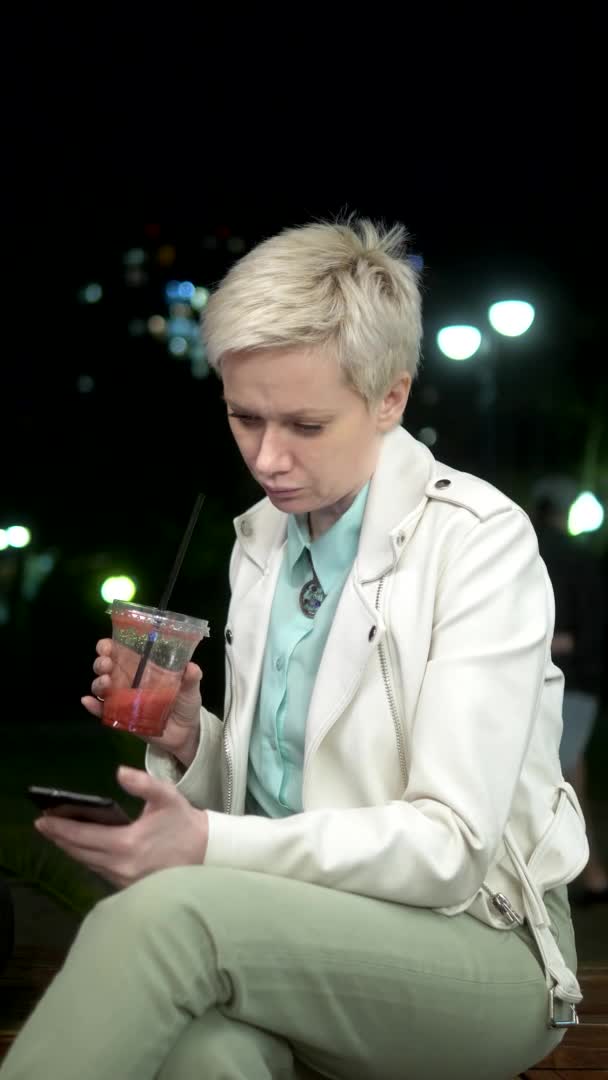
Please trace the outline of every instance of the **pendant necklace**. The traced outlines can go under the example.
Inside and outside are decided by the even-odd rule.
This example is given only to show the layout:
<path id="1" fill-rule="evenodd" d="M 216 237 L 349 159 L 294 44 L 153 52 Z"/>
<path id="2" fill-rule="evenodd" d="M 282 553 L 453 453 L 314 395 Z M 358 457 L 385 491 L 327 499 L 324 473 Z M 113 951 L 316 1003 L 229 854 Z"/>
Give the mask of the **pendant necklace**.
<path id="1" fill-rule="evenodd" d="M 307 549 L 308 556 L 310 561 L 312 573 L 312 578 L 305 583 L 300 591 L 299 598 L 300 607 L 304 615 L 309 618 L 314 618 L 326 595 L 319 581 L 315 571 L 310 550 Z M 309 519 L 309 533 L 310 531 L 310 517 Z"/>

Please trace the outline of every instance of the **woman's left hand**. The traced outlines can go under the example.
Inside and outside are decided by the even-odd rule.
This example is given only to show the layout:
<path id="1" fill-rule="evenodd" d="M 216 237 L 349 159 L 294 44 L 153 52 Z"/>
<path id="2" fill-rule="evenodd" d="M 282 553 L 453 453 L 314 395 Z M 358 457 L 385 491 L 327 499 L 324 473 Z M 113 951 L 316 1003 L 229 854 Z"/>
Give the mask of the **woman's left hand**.
<path id="1" fill-rule="evenodd" d="M 111 826 L 81 822 L 46 814 L 34 822 L 38 831 L 72 857 L 119 888 L 123 888 L 152 872 L 174 866 L 202 865 L 206 854 L 208 835 L 208 817 L 206 811 L 196 810 L 170 781 L 160 780 L 141 770 L 120 766 L 117 779 L 126 792 L 146 801 L 140 817 L 126 826 Z"/>

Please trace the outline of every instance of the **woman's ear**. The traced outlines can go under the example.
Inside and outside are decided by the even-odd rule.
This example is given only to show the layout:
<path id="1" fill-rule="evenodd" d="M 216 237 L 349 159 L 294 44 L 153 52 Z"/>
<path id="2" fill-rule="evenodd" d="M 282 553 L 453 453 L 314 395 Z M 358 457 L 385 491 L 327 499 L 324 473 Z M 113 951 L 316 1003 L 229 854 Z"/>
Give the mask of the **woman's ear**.
<path id="1" fill-rule="evenodd" d="M 379 404 L 377 412 L 378 431 L 385 432 L 396 426 L 400 421 L 408 400 L 413 378 L 409 373 L 403 373 L 395 382 Z"/>

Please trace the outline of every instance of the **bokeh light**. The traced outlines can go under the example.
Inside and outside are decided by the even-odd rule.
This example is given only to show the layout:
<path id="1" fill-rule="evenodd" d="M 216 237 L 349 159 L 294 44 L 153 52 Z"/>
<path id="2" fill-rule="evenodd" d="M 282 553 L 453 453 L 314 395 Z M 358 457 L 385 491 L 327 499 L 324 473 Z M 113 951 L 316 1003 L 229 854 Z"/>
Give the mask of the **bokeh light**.
<path id="1" fill-rule="evenodd" d="M 570 508 L 568 516 L 568 532 L 573 536 L 596 531 L 602 526 L 605 517 L 603 506 L 592 492 L 586 491 L 579 495 Z"/>
<path id="2" fill-rule="evenodd" d="M 190 299 L 191 306 L 194 310 L 199 311 L 205 307 L 209 298 L 209 290 L 204 287 L 196 287 Z"/>
<path id="3" fill-rule="evenodd" d="M 110 603 L 115 599 L 127 602 L 131 601 L 135 595 L 136 591 L 136 586 L 133 580 L 127 575 L 118 575 L 107 578 L 103 583 L 100 590 L 102 598 L 105 602 Z"/>
<path id="4" fill-rule="evenodd" d="M 469 359 L 477 352 L 481 344 L 481 333 L 476 327 L 468 325 L 453 325 L 441 329 L 437 335 L 437 344 L 441 352 L 450 359 L 460 361 Z"/>
<path id="5" fill-rule="evenodd" d="M 493 303 L 488 310 L 488 317 L 493 329 L 504 336 L 513 337 L 519 336 L 525 333 L 533 323 L 535 315 L 535 309 L 529 302 L 518 300 L 511 300 Z"/>
<path id="6" fill-rule="evenodd" d="M 181 356 L 185 355 L 188 349 L 188 341 L 182 336 L 175 336 L 170 339 L 168 346 L 170 353 L 174 356 Z"/>
<path id="7" fill-rule="evenodd" d="M 94 304 L 102 300 L 103 292 L 102 286 L 98 283 L 90 283 L 82 289 L 79 295 L 82 301 L 89 304 Z"/>

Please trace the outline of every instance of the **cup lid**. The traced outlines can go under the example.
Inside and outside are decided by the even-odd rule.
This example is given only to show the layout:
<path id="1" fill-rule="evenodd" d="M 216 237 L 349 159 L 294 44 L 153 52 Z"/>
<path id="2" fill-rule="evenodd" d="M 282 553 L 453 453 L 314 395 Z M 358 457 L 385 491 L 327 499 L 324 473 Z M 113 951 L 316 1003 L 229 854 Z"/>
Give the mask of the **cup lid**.
<path id="1" fill-rule="evenodd" d="M 209 621 L 166 610 L 162 611 L 157 608 L 115 599 L 105 611 L 114 618 L 121 618 L 133 623 L 140 625 L 143 629 L 149 625 L 161 629 L 165 632 L 191 635 L 196 634 L 203 638 L 209 636 Z"/>

